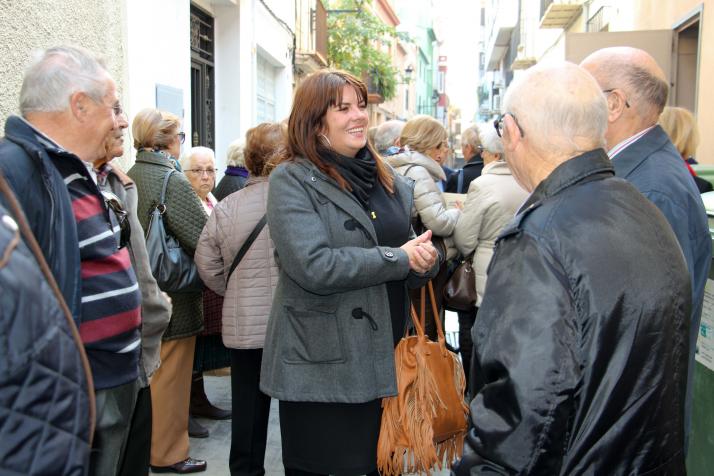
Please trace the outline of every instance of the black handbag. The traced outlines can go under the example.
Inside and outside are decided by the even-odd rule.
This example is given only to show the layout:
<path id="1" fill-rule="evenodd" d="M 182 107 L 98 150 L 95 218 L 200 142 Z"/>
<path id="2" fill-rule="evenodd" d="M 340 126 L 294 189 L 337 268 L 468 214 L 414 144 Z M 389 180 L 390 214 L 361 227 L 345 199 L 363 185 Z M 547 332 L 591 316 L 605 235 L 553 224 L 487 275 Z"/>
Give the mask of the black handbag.
<path id="1" fill-rule="evenodd" d="M 165 202 L 165 196 L 169 178 L 176 170 L 171 170 L 165 175 L 159 202 L 152 210 L 146 234 L 146 245 L 152 273 L 160 289 L 165 292 L 178 293 L 201 292 L 204 287 L 196 268 L 193 258 L 182 249 L 177 239 L 166 232 L 163 220 L 163 216 L 167 209 Z"/>
<path id="2" fill-rule="evenodd" d="M 462 260 L 449 279 L 443 289 L 443 297 L 445 305 L 449 310 L 467 312 L 475 309 L 477 296 L 475 285 L 475 273 L 472 264 L 474 253 L 472 253 Z"/>

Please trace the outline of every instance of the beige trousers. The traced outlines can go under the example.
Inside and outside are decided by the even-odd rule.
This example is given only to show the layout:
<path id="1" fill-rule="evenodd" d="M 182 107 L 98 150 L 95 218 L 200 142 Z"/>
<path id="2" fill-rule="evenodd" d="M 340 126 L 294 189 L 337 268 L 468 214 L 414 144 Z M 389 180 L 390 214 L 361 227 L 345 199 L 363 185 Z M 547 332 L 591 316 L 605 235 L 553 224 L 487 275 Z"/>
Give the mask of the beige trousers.
<path id="1" fill-rule="evenodd" d="M 189 410 L 191 381 L 196 337 L 192 337 L 166 341 L 161 341 L 161 365 L 151 379 L 152 419 L 151 466 L 169 466 L 184 460 L 189 456 L 188 418 Z"/>

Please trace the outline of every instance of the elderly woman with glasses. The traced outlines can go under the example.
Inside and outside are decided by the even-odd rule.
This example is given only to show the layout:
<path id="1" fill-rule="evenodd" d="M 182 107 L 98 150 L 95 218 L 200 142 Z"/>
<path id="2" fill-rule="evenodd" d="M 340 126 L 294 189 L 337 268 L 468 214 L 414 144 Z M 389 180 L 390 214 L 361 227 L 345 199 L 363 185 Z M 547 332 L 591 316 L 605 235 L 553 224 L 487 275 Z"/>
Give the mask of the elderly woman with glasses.
<path id="1" fill-rule="evenodd" d="M 230 419 L 232 412 L 214 406 L 208 399 L 204 388 L 203 372 L 230 367 L 230 353 L 221 340 L 221 318 L 223 298 L 207 287 L 203 293 L 204 329 L 197 337 L 194 357 L 189 414 L 189 436 L 199 438 L 209 437 L 209 431 L 196 420 L 197 417 L 219 420 Z M 208 147 L 191 147 L 182 156 L 180 162 L 182 169 L 204 208 L 206 214 L 210 216 L 217 202 L 212 192 L 215 185 L 216 172 L 214 151 Z"/>
<path id="2" fill-rule="evenodd" d="M 455 208 L 448 209 L 438 184 L 446 179 L 442 166 L 448 151 L 447 132 L 443 125 L 431 116 L 419 115 L 407 121 L 398 140 L 403 149 L 400 153 L 384 158 L 399 174 L 414 180 L 414 199 L 412 217 L 417 233 L 430 229 L 433 233 L 435 246 L 439 249 L 442 261 L 456 257 L 457 253 L 451 237 L 460 215 L 460 210 Z M 441 308 L 441 291 L 448 276 L 446 263 L 443 263 L 438 274 L 433 281 L 438 302 L 436 307 Z M 427 333 L 432 340 L 436 340 L 436 326 L 431 307 L 427 302 L 425 317 Z M 412 300 L 418 309 L 420 301 L 420 290 L 410 290 Z"/>
<path id="3" fill-rule="evenodd" d="M 526 200 L 528 193 L 518 185 L 504 159 L 504 148 L 497 130 L 489 124 L 478 124 L 478 130 L 481 141 L 481 153 L 484 163 L 482 175 L 471 182 L 461 217 L 455 228 L 453 237 L 456 245 L 463 256 L 472 259 L 475 276 L 477 297 L 476 306 L 469 318 L 465 315 L 459 314 L 459 345 L 468 385 L 470 375 L 470 364 L 472 348 L 471 329 L 475 321 L 478 308 L 481 304 L 486 284 L 487 269 L 492 256 L 495 241 L 503 227 L 511 220 L 522 203 Z"/>

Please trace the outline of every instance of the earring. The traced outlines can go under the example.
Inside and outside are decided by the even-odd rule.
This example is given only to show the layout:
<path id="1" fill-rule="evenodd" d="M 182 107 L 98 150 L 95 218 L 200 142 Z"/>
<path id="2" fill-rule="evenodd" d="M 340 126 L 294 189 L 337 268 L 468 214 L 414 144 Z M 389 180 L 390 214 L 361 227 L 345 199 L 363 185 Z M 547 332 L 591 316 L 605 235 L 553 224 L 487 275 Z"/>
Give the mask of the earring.
<path id="1" fill-rule="evenodd" d="M 318 135 L 322 138 L 323 144 L 330 148 L 332 148 L 331 143 L 326 135 L 322 133 L 321 133 Z"/>

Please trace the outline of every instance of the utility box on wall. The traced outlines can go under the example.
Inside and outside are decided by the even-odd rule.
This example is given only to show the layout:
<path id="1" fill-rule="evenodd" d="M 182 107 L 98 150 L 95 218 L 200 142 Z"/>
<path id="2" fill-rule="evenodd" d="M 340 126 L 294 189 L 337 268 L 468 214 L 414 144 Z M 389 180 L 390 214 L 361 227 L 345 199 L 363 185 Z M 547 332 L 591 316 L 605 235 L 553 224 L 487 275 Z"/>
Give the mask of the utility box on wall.
<path id="1" fill-rule="evenodd" d="M 692 424 L 687 459 L 687 471 L 690 476 L 700 476 L 711 475 L 714 467 L 714 265 L 710 269 L 709 279 L 706 286 L 702 316 L 698 340 L 693 387 Z M 714 192 L 709 192 L 702 195 L 708 217 L 710 230 L 714 233 Z"/>

